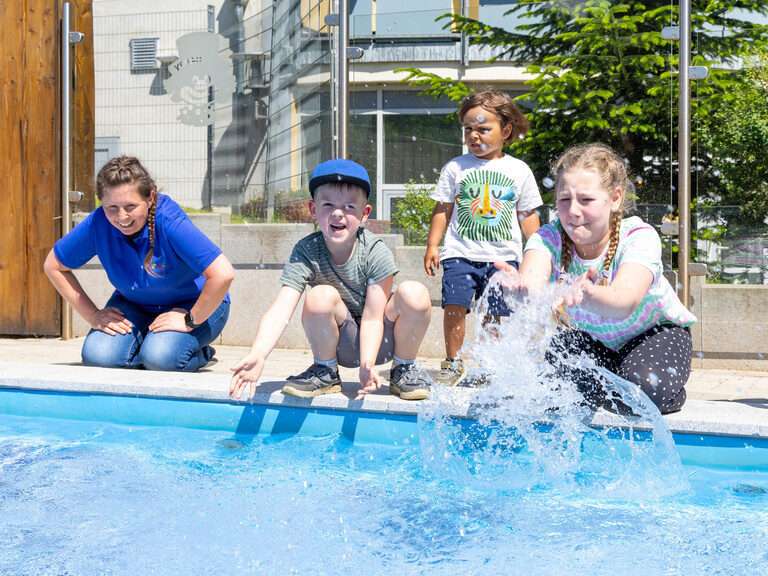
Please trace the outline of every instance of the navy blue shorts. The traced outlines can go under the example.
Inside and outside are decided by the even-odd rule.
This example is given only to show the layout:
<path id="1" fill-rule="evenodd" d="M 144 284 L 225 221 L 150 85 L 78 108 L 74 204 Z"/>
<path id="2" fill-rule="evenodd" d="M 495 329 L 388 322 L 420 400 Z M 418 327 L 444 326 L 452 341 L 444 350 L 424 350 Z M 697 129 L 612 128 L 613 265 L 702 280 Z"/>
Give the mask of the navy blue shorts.
<path id="1" fill-rule="evenodd" d="M 478 300 L 482 295 L 490 279 L 498 270 L 493 263 L 472 261 L 464 258 L 447 258 L 441 262 L 443 267 L 442 288 L 442 307 L 444 308 L 448 305 L 456 305 L 464 307 L 469 311 L 473 299 Z M 509 316 L 511 311 L 506 304 L 499 290 L 491 290 L 487 296 L 488 300 L 487 314 L 495 316 Z M 515 260 L 507 262 L 517 270 L 519 265 Z"/>

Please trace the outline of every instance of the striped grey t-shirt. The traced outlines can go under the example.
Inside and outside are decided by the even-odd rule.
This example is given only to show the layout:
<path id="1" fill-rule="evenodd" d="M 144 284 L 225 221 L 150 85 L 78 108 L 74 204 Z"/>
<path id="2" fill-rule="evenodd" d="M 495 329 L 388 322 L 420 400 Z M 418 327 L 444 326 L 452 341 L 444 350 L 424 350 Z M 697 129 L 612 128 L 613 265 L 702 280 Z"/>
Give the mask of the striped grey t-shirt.
<path id="1" fill-rule="evenodd" d="M 303 238 L 296 244 L 280 278 L 281 284 L 303 292 L 306 286 L 329 285 L 335 288 L 356 321 L 361 320 L 368 285 L 377 283 L 398 272 L 393 255 L 382 240 L 364 228 L 360 228 L 352 255 L 344 265 L 338 265 L 334 263 L 327 249 L 322 233 L 318 231 Z"/>

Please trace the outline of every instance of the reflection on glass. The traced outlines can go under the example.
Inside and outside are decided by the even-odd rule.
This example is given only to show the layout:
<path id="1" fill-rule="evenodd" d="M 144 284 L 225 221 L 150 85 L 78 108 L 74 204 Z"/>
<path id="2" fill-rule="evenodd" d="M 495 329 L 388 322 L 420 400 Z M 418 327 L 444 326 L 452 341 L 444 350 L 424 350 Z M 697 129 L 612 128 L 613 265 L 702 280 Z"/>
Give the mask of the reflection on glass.
<path id="1" fill-rule="evenodd" d="M 452 158 L 461 155 L 462 151 L 459 127 L 456 118 L 447 118 L 443 115 L 426 115 L 405 114 L 401 115 L 388 115 L 384 117 L 385 154 L 384 159 L 384 182 L 402 184 L 411 181 L 436 182 L 443 165 Z"/>
<path id="2" fill-rule="evenodd" d="M 376 174 L 377 170 L 376 137 L 376 115 L 351 115 L 349 119 L 349 128 L 348 132 L 349 142 L 349 158 L 365 167 L 368 172 L 371 182 L 371 192 L 368 203 L 374 208 L 370 218 L 376 218 L 377 186 Z"/>

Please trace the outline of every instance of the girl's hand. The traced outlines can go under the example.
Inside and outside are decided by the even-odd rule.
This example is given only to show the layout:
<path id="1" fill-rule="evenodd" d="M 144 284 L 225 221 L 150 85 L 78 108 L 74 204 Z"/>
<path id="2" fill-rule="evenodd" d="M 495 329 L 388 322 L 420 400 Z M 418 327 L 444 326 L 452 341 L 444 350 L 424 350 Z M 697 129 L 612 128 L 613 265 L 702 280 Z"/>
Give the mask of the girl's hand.
<path id="1" fill-rule="evenodd" d="M 174 331 L 188 333 L 193 330 L 185 324 L 185 318 L 187 310 L 180 308 L 175 308 L 167 312 L 158 315 L 149 326 L 149 330 L 156 333 L 167 331 Z"/>
<path id="2" fill-rule="evenodd" d="M 519 296 L 526 296 L 528 292 L 528 289 L 523 279 L 515 268 L 511 265 L 504 261 L 495 261 L 494 266 L 503 273 L 498 280 L 500 286 L 506 291 L 515 293 Z"/>
<path id="3" fill-rule="evenodd" d="M 234 373 L 231 379 L 229 389 L 231 398 L 239 399 L 247 386 L 250 384 L 249 400 L 253 398 L 255 393 L 255 388 L 263 370 L 265 362 L 265 358 L 250 352 L 231 368 Z"/>
<path id="4" fill-rule="evenodd" d="M 92 328 L 106 333 L 113 336 L 119 333 L 124 335 L 132 332 L 132 325 L 130 321 L 126 319 L 121 310 L 114 307 L 108 307 L 94 312 L 88 321 Z"/>
<path id="5" fill-rule="evenodd" d="M 554 304 L 556 309 L 561 303 L 568 307 L 572 307 L 581 304 L 585 296 L 592 296 L 595 292 L 597 285 L 596 283 L 599 278 L 599 272 L 591 266 L 587 271 L 579 277 L 575 283 L 571 286 L 571 290 L 567 293 Z"/>
<path id="6" fill-rule="evenodd" d="M 424 258 L 424 267 L 426 272 L 428 276 L 435 276 L 436 271 L 439 267 L 439 251 L 438 247 L 434 246 L 428 246 Z"/>
<path id="7" fill-rule="evenodd" d="M 369 362 L 362 363 L 359 370 L 359 376 L 362 389 L 358 391 L 358 394 L 355 399 L 357 401 L 362 399 L 367 394 L 381 388 L 382 384 L 382 380 L 375 369 L 375 365 L 373 361 L 367 361 Z"/>

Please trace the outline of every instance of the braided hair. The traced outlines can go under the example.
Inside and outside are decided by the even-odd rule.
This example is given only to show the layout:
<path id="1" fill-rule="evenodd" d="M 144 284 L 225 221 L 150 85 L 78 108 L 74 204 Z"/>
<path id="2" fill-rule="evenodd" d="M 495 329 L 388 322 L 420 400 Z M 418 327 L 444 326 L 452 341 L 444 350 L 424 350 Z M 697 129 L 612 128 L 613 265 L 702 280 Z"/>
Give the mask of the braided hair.
<path id="1" fill-rule="evenodd" d="M 626 168 L 622 159 L 610 148 L 602 144 L 595 143 L 575 146 L 567 150 L 555 163 L 553 167 L 553 172 L 557 182 L 563 173 L 577 171 L 587 171 L 595 173 L 598 177 L 602 188 L 608 192 L 620 187 L 624 192 L 621 203 L 616 212 L 612 212 L 609 224 L 610 228 L 609 243 L 603 266 L 603 272 L 599 285 L 607 285 L 607 275 L 618 248 L 623 211 L 629 207 L 628 194 L 632 187 L 627 178 Z M 574 248 L 572 241 L 566 232 L 564 226 L 560 222 L 560 229 L 562 244 L 560 275 L 567 273 L 571 263 Z"/>
<path id="2" fill-rule="evenodd" d="M 137 158 L 129 156 L 120 156 L 110 159 L 100 170 L 96 179 L 97 197 L 101 201 L 104 195 L 109 189 L 126 184 L 134 184 L 137 191 L 143 199 L 148 200 L 152 197 L 152 192 L 156 190 L 155 182 Z M 150 243 L 150 248 L 144 260 L 144 268 L 149 275 L 156 277 L 160 276 L 150 268 L 155 242 L 155 215 L 157 200 L 155 195 L 149 207 L 147 221 Z"/>

